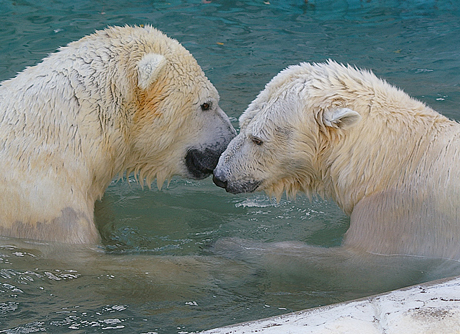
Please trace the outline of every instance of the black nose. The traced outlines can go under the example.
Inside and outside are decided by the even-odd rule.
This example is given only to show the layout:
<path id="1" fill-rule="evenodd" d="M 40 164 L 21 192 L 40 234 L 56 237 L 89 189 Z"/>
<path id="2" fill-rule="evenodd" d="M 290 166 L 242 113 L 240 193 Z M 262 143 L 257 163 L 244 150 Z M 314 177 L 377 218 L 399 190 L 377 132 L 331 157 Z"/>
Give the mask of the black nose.
<path id="1" fill-rule="evenodd" d="M 227 187 L 228 182 L 226 180 L 222 180 L 217 177 L 215 176 L 217 175 L 213 175 L 213 182 L 219 187 L 226 189 Z"/>
<path id="2" fill-rule="evenodd" d="M 185 158 L 185 164 L 189 173 L 191 178 L 198 179 L 203 179 L 209 176 L 213 171 L 217 164 L 221 152 L 216 152 L 206 148 L 203 152 L 196 149 L 189 149 Z"/>

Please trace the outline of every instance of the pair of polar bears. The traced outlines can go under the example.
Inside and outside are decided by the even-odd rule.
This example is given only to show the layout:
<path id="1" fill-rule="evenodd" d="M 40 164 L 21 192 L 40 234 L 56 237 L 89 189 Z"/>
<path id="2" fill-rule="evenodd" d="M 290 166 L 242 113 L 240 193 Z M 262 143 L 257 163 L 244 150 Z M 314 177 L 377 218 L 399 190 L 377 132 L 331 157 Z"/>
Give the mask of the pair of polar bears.
<path id="1" fill-rule="evenodd" d="M 116 175 L 132 172 L 149 185 L 155 177 L 159 186 L 173 175 L 200 179 L 214 173 L 214 183 L 232 193 L 263 190 L 279 198 L 283 192 L 293 196 L 299 191 L 333 198 L 352 219 L 342 247 L 371 253 L 416 255 L 460 259 L 460 190 L 459 148 L 460 126 L 369 73 L 333 62 L 292 66 L 278 74 L 250 105 L 240 119 L 241 132 L 237 135 L 228 118 L 218 105 L 219 95 L 191 54 L 178 43 L 150 26 L 109 28 L 72 43 L 0 86 L 0 170 L 1 178 L 0 207 L 0 235 L 72 243 L 98 243 L 99 236 L 93 220 L 94 204 Z"/>

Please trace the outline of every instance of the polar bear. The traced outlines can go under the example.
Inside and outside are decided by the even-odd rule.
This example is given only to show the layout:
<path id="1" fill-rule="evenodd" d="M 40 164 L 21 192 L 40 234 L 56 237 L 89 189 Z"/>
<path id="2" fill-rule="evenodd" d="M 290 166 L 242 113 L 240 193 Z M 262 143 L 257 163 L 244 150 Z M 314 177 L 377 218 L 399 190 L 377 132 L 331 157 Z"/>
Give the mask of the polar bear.
<path id="1" fill-rule="evenodd" d="M 191 54 L 182 46 L 151 26 L 139 27 L 108 27 L 72 43 L 47 57 L 37 65 L 26 69 L 14 78 L 0 83 L 0 235 L 77 244 L 94 244 L 100 241 L 93 217 L 94 204 L 102 195 L 113 178 L 118 175 L 134 173 L 140 181 L 149 184 L 156 178 L 159 187 L 173 175 L 197 179 L 211 175 L 220 155 L 236 133 L 225 113 L 218 107 L 219 95 Z"/>
<path id="2" fill-rule="evenodd" d="M 377 254 L 394 254 L 453 259 L 460 259 L 460 124 L 450 120 L 369 72 L 329 61 L 318 64 L 305 63 L 287 68 L 274 77 L 240 117 L 240 131 L 222 155 L 214 172 L 214 183 L 232 193 L 242 193 L 263 190 L 279 198 L 285 192 L 291 197 L 299 191 L 331 198 L 350 216 L 350 225 L 343 242 L 343 248 Z"/>

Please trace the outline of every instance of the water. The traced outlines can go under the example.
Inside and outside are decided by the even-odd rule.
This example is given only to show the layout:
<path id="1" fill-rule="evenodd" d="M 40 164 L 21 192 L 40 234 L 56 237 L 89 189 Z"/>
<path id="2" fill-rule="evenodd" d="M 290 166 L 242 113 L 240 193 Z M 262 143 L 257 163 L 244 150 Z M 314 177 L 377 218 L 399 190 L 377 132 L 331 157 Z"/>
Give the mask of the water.
<path id="1" fill-rule="evenodd" d="M 8 239 L 0 239 L 0 333 L 50 332 L 55 333 L 180 333 L 196 331 L 351 299 L 458 273 L 457 263 L 424 259 L 336 254 L 330 247 L 339 245 L 348 226 L 348 218 L 331 202 L 299 196 L 295 201 L 282 200 L 278 205 L 262 194 L 232 196 L 214 186 L 209 179 L 199 182 L 176 179 L 165 190 L 143 189 L 131 179 L 112 183 L 96 210 L 97 222 L 103 238 L 103 245 L 97 249 L 29 243 Z M 237 119 L 249 103 L 272 77 L 286 66 L 304 61 L 325 61 L 329 58 L 367 68 L 449 117 L 459 120 L 460 84 L 460 1 L 384 1 L 305 1 L 301 0 L 267 1 L 131 1 L 6 1 L 0 0 L 0 80 L 8 79 L 64 44 L 110 25 L 139 24 L 150 23 L 179 41 L 191 51 L 221 94 L 221 105 L 237 127 Z M 289 244 L 271 244 L 285 241 Z"/>

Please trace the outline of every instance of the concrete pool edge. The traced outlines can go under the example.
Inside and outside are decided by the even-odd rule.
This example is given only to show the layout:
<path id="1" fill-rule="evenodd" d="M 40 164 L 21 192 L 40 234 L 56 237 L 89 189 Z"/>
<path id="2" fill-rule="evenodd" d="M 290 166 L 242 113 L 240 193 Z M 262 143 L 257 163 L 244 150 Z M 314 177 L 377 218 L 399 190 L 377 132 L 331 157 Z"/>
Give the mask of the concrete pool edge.
<path id="1" fill-rule="evenodd" d="M 446 334 L 453 333 L 460 333 L 460 276 L 457 276 L 416 285 L 360 299 L 286 314 L 282 315 L 204 331 L 199 334 L 234 334 L 253 333 L 276 334 L 306 334 L 310 333 L 319 334 L 334 333 L 372 334 L 389 333 L 393 334 L 438 333 Z"/>

